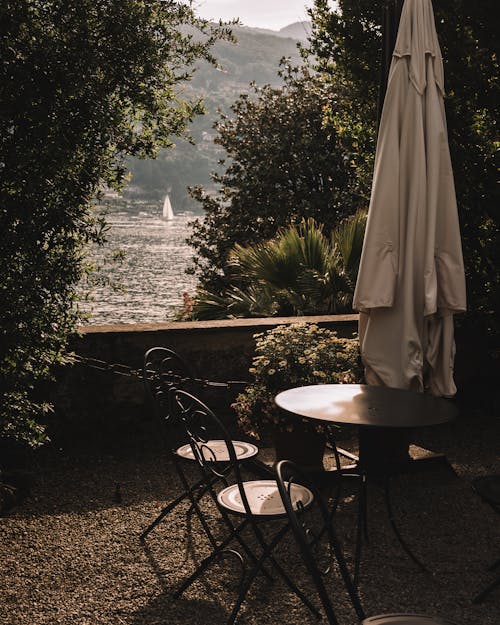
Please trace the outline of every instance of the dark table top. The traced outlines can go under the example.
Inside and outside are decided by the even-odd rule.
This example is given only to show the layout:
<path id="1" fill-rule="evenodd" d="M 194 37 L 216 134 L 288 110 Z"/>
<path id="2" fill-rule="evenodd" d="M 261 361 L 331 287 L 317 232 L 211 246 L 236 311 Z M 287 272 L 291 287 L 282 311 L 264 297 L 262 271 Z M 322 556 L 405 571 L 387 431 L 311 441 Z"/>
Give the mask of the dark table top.
<path id="1" fill-rule="evenodd" d="M 459 412 L 450 400 L 436 397 L 428 394 L 379 386 L 344 384 L 325 384 L 293 388 L 279 393 L 275 399 L 276 404 L 281 408 L 293 414 L 322 421 L 377 427 L 418 427 L 441 424 L 453 420 Z"/>

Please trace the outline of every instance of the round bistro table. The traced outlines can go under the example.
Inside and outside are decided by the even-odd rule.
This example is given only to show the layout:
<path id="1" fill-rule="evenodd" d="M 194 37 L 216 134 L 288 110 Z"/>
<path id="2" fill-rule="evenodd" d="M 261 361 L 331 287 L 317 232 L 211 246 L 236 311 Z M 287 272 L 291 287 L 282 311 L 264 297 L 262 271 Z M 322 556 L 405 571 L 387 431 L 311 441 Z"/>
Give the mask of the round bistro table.
<path id="1" fill-rule="evenodd" d="M 377 386 L 345 384 L 326 384 L 320 385 L 297 387 L 279 393 L 275 398 L 275 404 L 288 413 L 325 423 L 348 424 L 358 426 L 359 446 L 359 457 L 355 470 L 364 476 L 360 493 L 358 520 L 358 534 L 355 561 L 355 584 L 358 580 L 361 546 L 361 533 L 367 531 L 366 518 L 367 499 L 366 490 L 366 478 L 371 476 L 383 477 L 386 505 L 392 528 L 405 552 L 424 570 L 426 569 L 413 553 L 403 539 L 395 522 L 390 496 L 389 483 L 390 475 L 394 473 L 394 466 L 389 463 L 384 463 L 384 457 L 377 461 L 376 456 L 384 456 L 383 440 L 392 434 L 407 429 L 443 424 L 454 419 L 458 412 L 455 406 L 448 400 L 430 395 L 406 390 Z M 375 445 L 369 437 L 375 434 Z M 411 459 L 406 455 L 407 464 Z"/>
<path id="2" fill-rule="evenodd" d="M 346 424 L 358 426 L 359 450 L 358 464 L 369 468 L 371 472 L 376 472 L 377 467 L 384 471 L 389 466 L 403 471 L 414 470 L 409 466 L 418 464 L 408 456 L 409 435 L 412 428 L 438 425 L 453 420 L 459 412 L 450 400 L 412 391 L 379 386 L 346 384 L 324 384 L 293 388 L 279 393 L 275 398 L 276 405 L 287 412 L 307 418 L 328 423 Z M 401 448 L 401 443 L 406 437 L 406 444 Z"/>
<path id="3" fill-rule="evenodd" d="M 345 384 L 325 384 L 292 388 L 278 394 L 275 399 L 276 404 L 287 412 L 307 418 L 330 423 L 348 424 L 366 427 L 402 428 L 413 428 L 441 424 L 453 420 L 458 412 L 455 406 L 448 400 L 423 393 L 380 386 Z"/>
<path id="4" fill-rule="evenodd" d="M 278 394 L 275 399 L 276 404 L 282 409 L 295 415 L 328 423 L 348 424 L 360 426 L 358 430 L 359 444 L 359 463 L 370 467 L 372 471 L 380 466 L 398 450 L 398 442 L 404 439 L 401 433 L 406 429 L 409 437 L 409 429 L 441 424 L 453 420 L 457 414 L 457 409 L 449 400 L 422 393 L 380 386 L 344 384 L 326 384 L 292 388 Z M 401 466 L 412 461 L 407 453 L 409 438 L 404 449 L 405 457 L 393 457 L 392 461 L 399 461 Z"/>

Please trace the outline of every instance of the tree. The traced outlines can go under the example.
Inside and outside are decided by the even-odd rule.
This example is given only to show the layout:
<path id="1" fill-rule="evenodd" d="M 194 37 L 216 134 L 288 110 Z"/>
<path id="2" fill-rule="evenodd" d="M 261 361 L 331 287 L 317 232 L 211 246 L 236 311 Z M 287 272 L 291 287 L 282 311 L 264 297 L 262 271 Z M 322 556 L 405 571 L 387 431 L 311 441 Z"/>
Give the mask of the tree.
<path id="1" fill-rule="evenodd" d="M 4 0 L 0 9 L 0 120 L 0 257 L 1 261 L 0 294 L 1 343 L 0 362 L 0 435 L 37 445 L 44 437 L 41 419 L 48 408 L 39 384 L 51 376 L 56 365 L 65 361 L 66 341 L 80 319 L 75 288 L 86 269 L 84 249 L 87 242 L 104 240 L 103 224 L 92 217 L 91 203 L 102 183 L 118 189 L 124 181 L 126 155 L 153 156 L 159 147 L 170 145 L 170 137 L 184 135 L 189 121 L 202 110 L 199 101 L 183 101 L 179 96 L 180 88 L 190 75 L 189 67 L 202 58 L 214 63 L 210 50 L 217 38 L 230 36 L 225 25 L 214 26 L 197 18 L 188 4 L 171 0 Z"/>
<path id="2" fill-rule="evenodd" d="M 447 117 L 450 149 L 453 164 L 467 281 L 469 317 L 480 316 L 488 328 L 499 332 L 498 317 L 500 298 L 500 239 L 499 190 L 496 159 L 498 154 L 498 123 L 500 102 L 498 32 L 500 28 L 500 15 L 495 0 L 472 3 L 462 0 L 441 0 L 434 4 L 437 30 L 444 61 Z M 349 87 L 344 92 L 351 100 L 351 106 L 341 108 L 349 113 L 348 128 L 364 128 L 365 136 L 372 138 L 372 145 L 366 148 L 374 153 L 379 70 L 382 0 L 339 0 L 337 9 L 330 9 L 327 0 L 316 0 L 311 13 L 313 28 L 308 52 L 316 58 L 316 69 L 335 84 L 342 83 Z M 331 119 L 333 126 L 346 121 L 337 117 Z"/>
<path id="3" fill-rule="evenodd" d="M 363 178 L 357 175 L 358 163 L 365 154 L 357 140 L 346 140 L 341 129 L 325 124 L 326 117 L 335 113 L 343 101 L 342 86 L 334 85 L 320 74 L 311 73 L 307 67 L 293 69 L 285 66 L 283 72 L 284 88 L 253 87 L 253 97 L 243 94 L 233 105 L 231 115 L 222 115 L 216 126 L 218 134 L 215 140 L 227 153 L 228 161 L 220 161 L 225 167 L 224 173 L 211 175 L 219 188 L 215 196 L 198 187 L 192 190 L 192 196 L 201 203 L 205 212 L 204 221 L 195 221 L 194 232 L 189 241 L 196 251 L 194 267 L 199 273 L 201 286 L 215 294 L 222 294 L 231 281 L 228 265 L 229 254 L 235 244 L 252 244 L 272 238 L 281 227 L 300 223 L 301 219 L 312 217 L 323 223 L 327 232 L 342 218 L 368 204 L 368 190 Z"/>
<path id="4" fill-rule="evenodd" d="M 235 317 L 293 316 L 326 314 L 350 312 L 366 223 L 366 211 L 360 211 L 345 219 L 332 230 L 330 237 L 324 234 L 322 225 L 318 225 L 312 217 L 303 221 L 297 226 L 280 229 L 274 238 L 248 246 L 236 244 L 231 253 L 229 262 L 232 270 L 232 285 L 221 295 L 202 290 L 198 292 L 192 311 L 193 318 L 204 319 Z"/>

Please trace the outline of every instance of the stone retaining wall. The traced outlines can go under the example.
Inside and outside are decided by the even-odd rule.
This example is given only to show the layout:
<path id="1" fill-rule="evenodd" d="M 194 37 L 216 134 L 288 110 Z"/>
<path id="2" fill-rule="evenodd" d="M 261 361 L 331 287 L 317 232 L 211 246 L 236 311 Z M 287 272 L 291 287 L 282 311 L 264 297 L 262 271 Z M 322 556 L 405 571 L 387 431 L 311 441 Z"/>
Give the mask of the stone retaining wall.
<path id="1" fill-rule="evenodd" d="M 189 361 L 198 377 L 217 381 L 246 380 L 254 349 L 253 335 L 278 325 L 291 323 L 298 318 L 268 318 L 197 322 L 181 322 L 158 324 L 90 326 L 82 328 L 80 337 L 74 339 L 71 347 L 77 354 L 113 363 L 121 363 L 136 369 L 141 369 L 144 352 L 151 347 L 160 345 L 173 348 Z M 49 425 L 54 436 L 67 442 L 91 435 L 97 437 L 116 437 L 120 432 L 139 435 L 151 422 L 149 409 L 146 405 L 141 380 L 136 377 L 122 376 L 115 373 L 93 369 L 78 364 L 63 370 L 53 392 L 56 411 Z M 495 373 L 485 356 L 488 346 L 479 344 L 469 331 L 457 329 L 457 353 L 455 375 L 459 389 L 459 398 L 467 406 L 477 406 L 485 400 L 485 387 L 491 387 L 491 381 Z M 358 315 L 307 317 L 307 320 L 336 331 L 341 337 L 352 337 L 357 329 Z M 208 390 L 204 396 L 207 403 L 227 411 L 238 390 Z"/>
<path id="2" fill-rule="evenodd" d="M 155 346 L 170 347 L 182 355 L 191 365 L 197 377 L 222 382 L 247 379 L 255 345 L 253 335 L 279 325 L 297 321 L 297 318 L 266 318 L 262 319 L 244 319 L 202 322 L 178 322 L 163 324 L 149 324 L 90 326 L 81 329 L 81 336 L 73 340 L 71 348 L 79 355 L 112 363 L 124 364 L 135 369 L 141 369 L 145 350 Z M 54 390 L 55 415 L 51 420 L 52 435 L 68 443 L 71 439 L 92 436 L 113 437 L 121 431 L 140 434 L 150 424 L 150 411 L 145 401 L 141 379 L 99 370 L 77 364 L 63 371 Z M 339 336 L 350 337 L 357 331 L 357 315 L 308 317 L 307 320 L 336 331 Z M 227 411 L 237 392 L 237 388 L 230 389 L 206 389 L 203 396 L 207 403 Z"/>

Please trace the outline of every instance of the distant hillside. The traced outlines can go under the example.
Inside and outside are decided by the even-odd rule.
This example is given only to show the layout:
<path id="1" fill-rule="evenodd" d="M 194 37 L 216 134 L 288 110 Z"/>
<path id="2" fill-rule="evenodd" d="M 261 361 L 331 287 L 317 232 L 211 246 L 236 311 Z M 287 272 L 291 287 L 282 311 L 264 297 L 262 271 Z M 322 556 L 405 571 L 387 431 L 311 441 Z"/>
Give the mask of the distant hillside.
<path id="1" fill-rule="evenodd" d="M 311 31 L 311 23 L 307 21 L 299 21 L 284 27 L 278 31 L 267 29 L 247 27 L 242 28 L 256 33 L 295 39 L 301 41 L 306 41 Z"/>
<path id="2" fill-rule="evenodd" d="M 215 45 L 214 54 L 223 68 L 223 72 L 218 71 L 205 64 L 195 76 L 192 84 L 196 88 L 205 87 L 207 75 L 213 81 L 211 86 L 223 86 L 236 89 L 241 85 L 247 87 L 249 82 L 253 80 L 260 84 L 276 84 L 280 81 L 277 76 L 278 61 L 283 57 L 291 57 L 294 61 L 299 62 L 300 56 L 297 49 L 298 40 L 289 36 L 284 36 L 277 32 L 245 27 L 233 28 L 238 43 L 219 42 Z"/>
<path id="3" fill-rule="evenodd" d="M 304 23 L 299 22 L 277 32 L 245 27 L 234 28 L 238 43 L 217 42 L 214 53 L 221 66 L 221 70 L 215 69 L 206 63 L 200 64 L 191 82 L 185 86 L 185 96 L 204 97 L 207 114 L 195 120 L 190 131 L 197 144 L 193 146 L 179 140 L 174 149 L 161 151 L 157 159 L 145 161 L 130 159 L 129 166 L 132 178 L 126 196 L 160 200 L 169 188 L 174 211 L 198 208 L 187 195 L 186 187 L 196 185 L 211 186 L 209 173 L 216 168 L 221 148 L 213 144 L 213 125 L 219 109 L 226 111 L 241 93 L 248 92 L 250 83 L 280 85 L 281 81 L 277 73 L 280 59 L 289 56 L 294 64 L 300 64 L 301 60 L 297 49 L 298 39 L 304 36 Z M 296 32 L 302 36 L 293 37 L 287 32 Z"/>
<path id="4" fill-rule="evenodd" d="M 311 32 L 311 23 L 306 21 L 300 21 L 289 25 L 283 28 L 278 31 L 279 36 L 292 38 L 303 41 L 306 41 L 309 36 Z"/>

